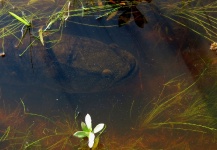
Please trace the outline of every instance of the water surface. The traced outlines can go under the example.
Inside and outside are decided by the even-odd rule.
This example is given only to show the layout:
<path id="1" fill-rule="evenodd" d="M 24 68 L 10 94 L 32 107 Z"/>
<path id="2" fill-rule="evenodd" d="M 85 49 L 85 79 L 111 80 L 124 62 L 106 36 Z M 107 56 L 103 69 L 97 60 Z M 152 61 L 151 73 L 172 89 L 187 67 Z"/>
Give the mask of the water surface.
<path id="1" fill-rule="evenodd" d="M 51 69 L 45 70 L 41 69 L 36 57 L 43 49 L 37 49 L 37 46 L 30 51 L 29 49 L 21 58 L 19 55 L 22 51 L 22 46 L 18 49 L 14 47 L 16 40 L 5 46 L 6 57 L 1 59 L 0 67 L 1 69 L 0 79 L 1 99 L 4 105 L 16 106 L 22 98 L 28 112 L 50 117 L 59 116 L 71 116 L 72 121 L 75 113 L 79 113 L 79 122 L 84 119 L 85 115 L 89 113 L 93 120 L 94 126 L 99 122 L 104 122 L 107 126 L 104 141 L 106 141 L 106 135 L 112 135 L 118 139 L 118 141 L 125 140 L 123 136 L 130 137 L 132 141 L 141 137 L 141 145 L 146 145 L 146 149 L 162 149 L 167 148 L 176 149 L 176 147 L 183 149 L 187 147 L 201 149 L 201 145 L 207 146 L 201 138 L 200 143 L 191 143 L 192 139 L 201 136 L 200 132 L 204 132 L 206 140 L 215 139 L 210 131 L 204 130 L 195 126 L 175 126 L 173 131 L 173 126 L 160 126 L 153 130 L 155 123 L 179 122 L 210 126 L 210 128 L 215 128 L 216 124 L 213 123 L 207 124 L 194 116 L 204 115 L 211 118 L 215 116 L 215 94 L 210 91 L 215 90 L 215 71 L 216 67 L 215 54 L 209 51 L 209 43 L 208 41 L 185 28 L 180 26 L 160 15 L 154 2 L 152 4 L 138 5 L 148 21 L 144 28 L 140 28 L 133 22 L 119 28 L 117 22 L 118 16 L 108 21 L 104 18 L 97 20 L 95 18 L 97 14 L 89 16 L 79 17 L 70 17 L 67 21 L 63 28 L 63 36 L 73 37 L 81 37 L 102 43 L 108 46 L 117 46 L 119 50 L 123 50 L 135 57 L 138 69 L 133 75 L 129 74 L 129 78 L 118 84 L 105 89 L 80 91 L 75 91 L 62 82 L 65 78 L 58 74 L 58 66 L 55 66 Z M 162 109 L 167 108 L 147 124 L 143 123 L 150 113 L 168 99 L 173 99 Z M 187 111 L 196 113 L 196 115 L 191 115 L 183 117 Z M 48 77 L 43 74 L 53 74 L 48 71 L 55 71 L 55 76 Z M 79 40 L 75 45 L 87 46 Z M 185 129 L 190 131 L 188 137 L 183 133 Z M 216 144 L 215 141 L 209 145 L 211 150 Z M 186 147 L 182 144 L 178 144 L 179 139 L 183 143 L 188 143 Z M 194 107 L 190 101 L 195 101 L 196 106 Z M 200 115 L 199 106 L 204 110 Z M 138 145 L 137 149 L 144 149 L 144 147 Z M 3 128 L 10 125 L 2 123 Z M 96 89 L 97 84 L 93 84 L 93 89 Z M 88 83 L 88 75 L 84 78 Z M 116 147 L 123 144 L 117 142 Z M 41 61 L 45 61 L 42 56 Z M 151 130 L 146 130 L 149 126 Z"/>

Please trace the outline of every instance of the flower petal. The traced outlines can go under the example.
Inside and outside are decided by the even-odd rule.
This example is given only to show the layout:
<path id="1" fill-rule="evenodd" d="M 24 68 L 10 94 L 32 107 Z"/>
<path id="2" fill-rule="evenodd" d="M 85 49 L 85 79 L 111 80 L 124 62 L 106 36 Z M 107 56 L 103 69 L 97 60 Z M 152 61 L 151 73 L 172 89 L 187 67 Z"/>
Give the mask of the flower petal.
<path id="1" fill-rule="evenodd" d="M 94 128 L 93 132 L 96 133 L 97 133 L 103 129 L 105 125 L 103 124 L 105 123 L 101 123 L 99 124 Z"/>
<path id="2" fill-rule="evenodd" d="M 89 135 L 89 140 L 88 144 L 89 148 L 92 148 L 94 144 L 95 137 L 94 133 L 90 132 Z"/>
<path id="3" fill-rule="evenodd" d="M 87 114 L 85 118 L 85 122 L 87 126 L 87 127 L 91 132 L 92 130 L 92 122 L 91 118 L 89 114 Z"/>
<path id="4" fill-rule="evenodd" d="M 73 136 L 80 138 L 88 137 L 88 132 L 80 131 L 78 131 L 74 133 Z"/>

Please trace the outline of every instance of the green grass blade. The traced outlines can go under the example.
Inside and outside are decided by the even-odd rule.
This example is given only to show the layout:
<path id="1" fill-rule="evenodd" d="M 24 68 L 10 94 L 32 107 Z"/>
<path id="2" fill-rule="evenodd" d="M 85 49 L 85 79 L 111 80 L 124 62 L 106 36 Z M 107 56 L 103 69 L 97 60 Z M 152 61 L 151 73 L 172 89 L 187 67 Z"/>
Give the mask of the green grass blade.
<path id="1" fill-rule="evenodd" d="M 22 23 L 27 26 L 30 26 L 30 23 L 26 20 L 11 12 L 9 12 L 10 14 L 11 15 Z"/>

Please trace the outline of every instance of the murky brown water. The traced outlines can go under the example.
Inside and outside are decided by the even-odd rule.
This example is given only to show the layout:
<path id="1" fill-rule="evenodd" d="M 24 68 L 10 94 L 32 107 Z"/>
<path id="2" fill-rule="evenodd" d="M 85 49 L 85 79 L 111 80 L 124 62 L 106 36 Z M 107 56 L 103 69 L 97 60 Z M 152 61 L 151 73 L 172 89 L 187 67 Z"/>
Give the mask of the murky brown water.
<path id="1" fill-rule="evenodd" d="M 137 6 L 143 11 L 148 22 L 143 28 L 139 28 L 133 21 L 129 24 L 119 28 L 117 22 L 118 16 L 108 21 L 104 18 L 100 20 L 95 20 L 96 16 L 74 17 L 69 18 L 63 29 L 63 36 L 70 37 L 80 37 L 91 39 L 93 45 L 98 42 L 103 44 L 104 47 L 118 47 L 117 51 L 124 50 L 136 59 L 138 66 L 138 70 L 133 75 L 129 74 L 129 78 L 104 90 L 96 90 L 97 82 L 91 82 L 93 88 L 84 92 L 72 89 L 63 82 L 65 78 L 58 76 L 59 69 L 66 69 L 63 67 L 55 67 L 45 70 L 37 57 L 41 58 L 37 55 L 43 50 L 35 46 L 31 51 L 29 50 L 21 57 L 19 57 L 24 48 L 22 46 L 18 49 L 13 47 L 18 40 L 14 38 L 5 44 L 5 49 L 6 57 L 0 60 L 0 66 L 1 70 L 0 79 L 0 98 L 1 102 L 0 115 L 0 137 L 3 136 L 7 127 L 11 127 L 10 133 L 7 139 L 0 138 L 0 147 L 4 148 L 11 147 L 21 149 L 27 145 L 32 143 L 32 149 L 69 149 L 79 144 L 79 140 L 71 136 L 77 129 L 74 115 L 79 112 L 78 121 L 80 130 L 80 121 L 84 121 L 84 117 L 88 112 L 91 116 L 93 121 L 93 126 L 100 122 L 107 124 L 106 132 L 101 135 L 101 141 L 99 145 L 99 149 L 200 149 L 215 149 L 216 145 L 216 106 L 215 102 L 216 78 L 216 54 L 208 50 L 210 42 L 160 15 L 158 10 L 153 6 L 155 2 L 143 6 Z M 24 114 L 20 99 L 25 103 L 26 112 L 35 114 Z M 80 41 L 75 45 L 87 46 L 87 50 L 91 45 L 85 45 Z M 82 79 L 87 81 L 92 77 L 87 75 Z M 47 116 L 51 121 L 40 116 L 40 115 Z M 14 143 L 14 145 L 10 143 L 10 137 Z M 53 73 L 57 75 L 45 76 Z M 53 58 L 52 61 L 55 62 L 57 58 Z M 47 137 L 43 141 L 41 137 Z M 54 2 L 47 1 L 49 4 Z M 39 139 L 39 142 L 33 143 Z M 52 134 L 52 138 L 48 137 Z"/>

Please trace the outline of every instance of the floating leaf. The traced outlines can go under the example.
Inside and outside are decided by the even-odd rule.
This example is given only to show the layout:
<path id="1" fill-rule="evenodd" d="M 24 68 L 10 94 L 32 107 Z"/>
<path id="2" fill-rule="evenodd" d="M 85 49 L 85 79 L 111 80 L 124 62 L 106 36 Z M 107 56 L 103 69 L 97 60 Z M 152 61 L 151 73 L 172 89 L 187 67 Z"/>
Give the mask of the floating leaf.
<path id="1" fill-rule="evenodd" d="M 118 23 L 119 27 L 124 25 L 128 22 L 129 22 L 131 15 L 131 9 L 130 8 L 126 8 L 126 11 L 125 11 L 120 15 L 118 19 Z"/>
<path id="2" fill-rule="evenodd" d="M 10 14 L 11 15 L 18 20 L 24 24 L 24 25 L 29 26 L 31 25 L 27 20 L 22 18 L 15 14 L 11 12 L 9 12 Z"/>
<path id="3" fill-rule="evenodd" d="M 96 133 L 97 133 L 103 129 L 105 125 L 102 123 L 98 124 L 94 129 L 93 132 Z"/>
<path id="4" fill-rule="evenodd" d="M 132 6 L 132 13 L 134 17 L 134 20 L 138 27 L 143 28 L 144 28 L 144 24 L 148 23 L 146 19 L 142 13 L 135 7 L 137 6 Z"/>
<path id="5" fill-rule="evenodd" d="M 80 138 L 88 137 L 89 133 L 84 131 L 78 131 L 74 133 L 73 136 Z"/>
<path id="6" fill-rule="evenodd" d="M 119 12 L 117 11 L 112 12 L 109 16 L 108 16 L 106 20 L 107 20 L 107 21 L 111 19 L 115 16 L 117 16 L 115 15 Z"/>
<path id="7" fill-rule="evenodd" d="M 43 33 L 42 27 L 41 26 L 38 32 L 39 32 L 39 37 L 42 44 L 44 46 Z"/>

